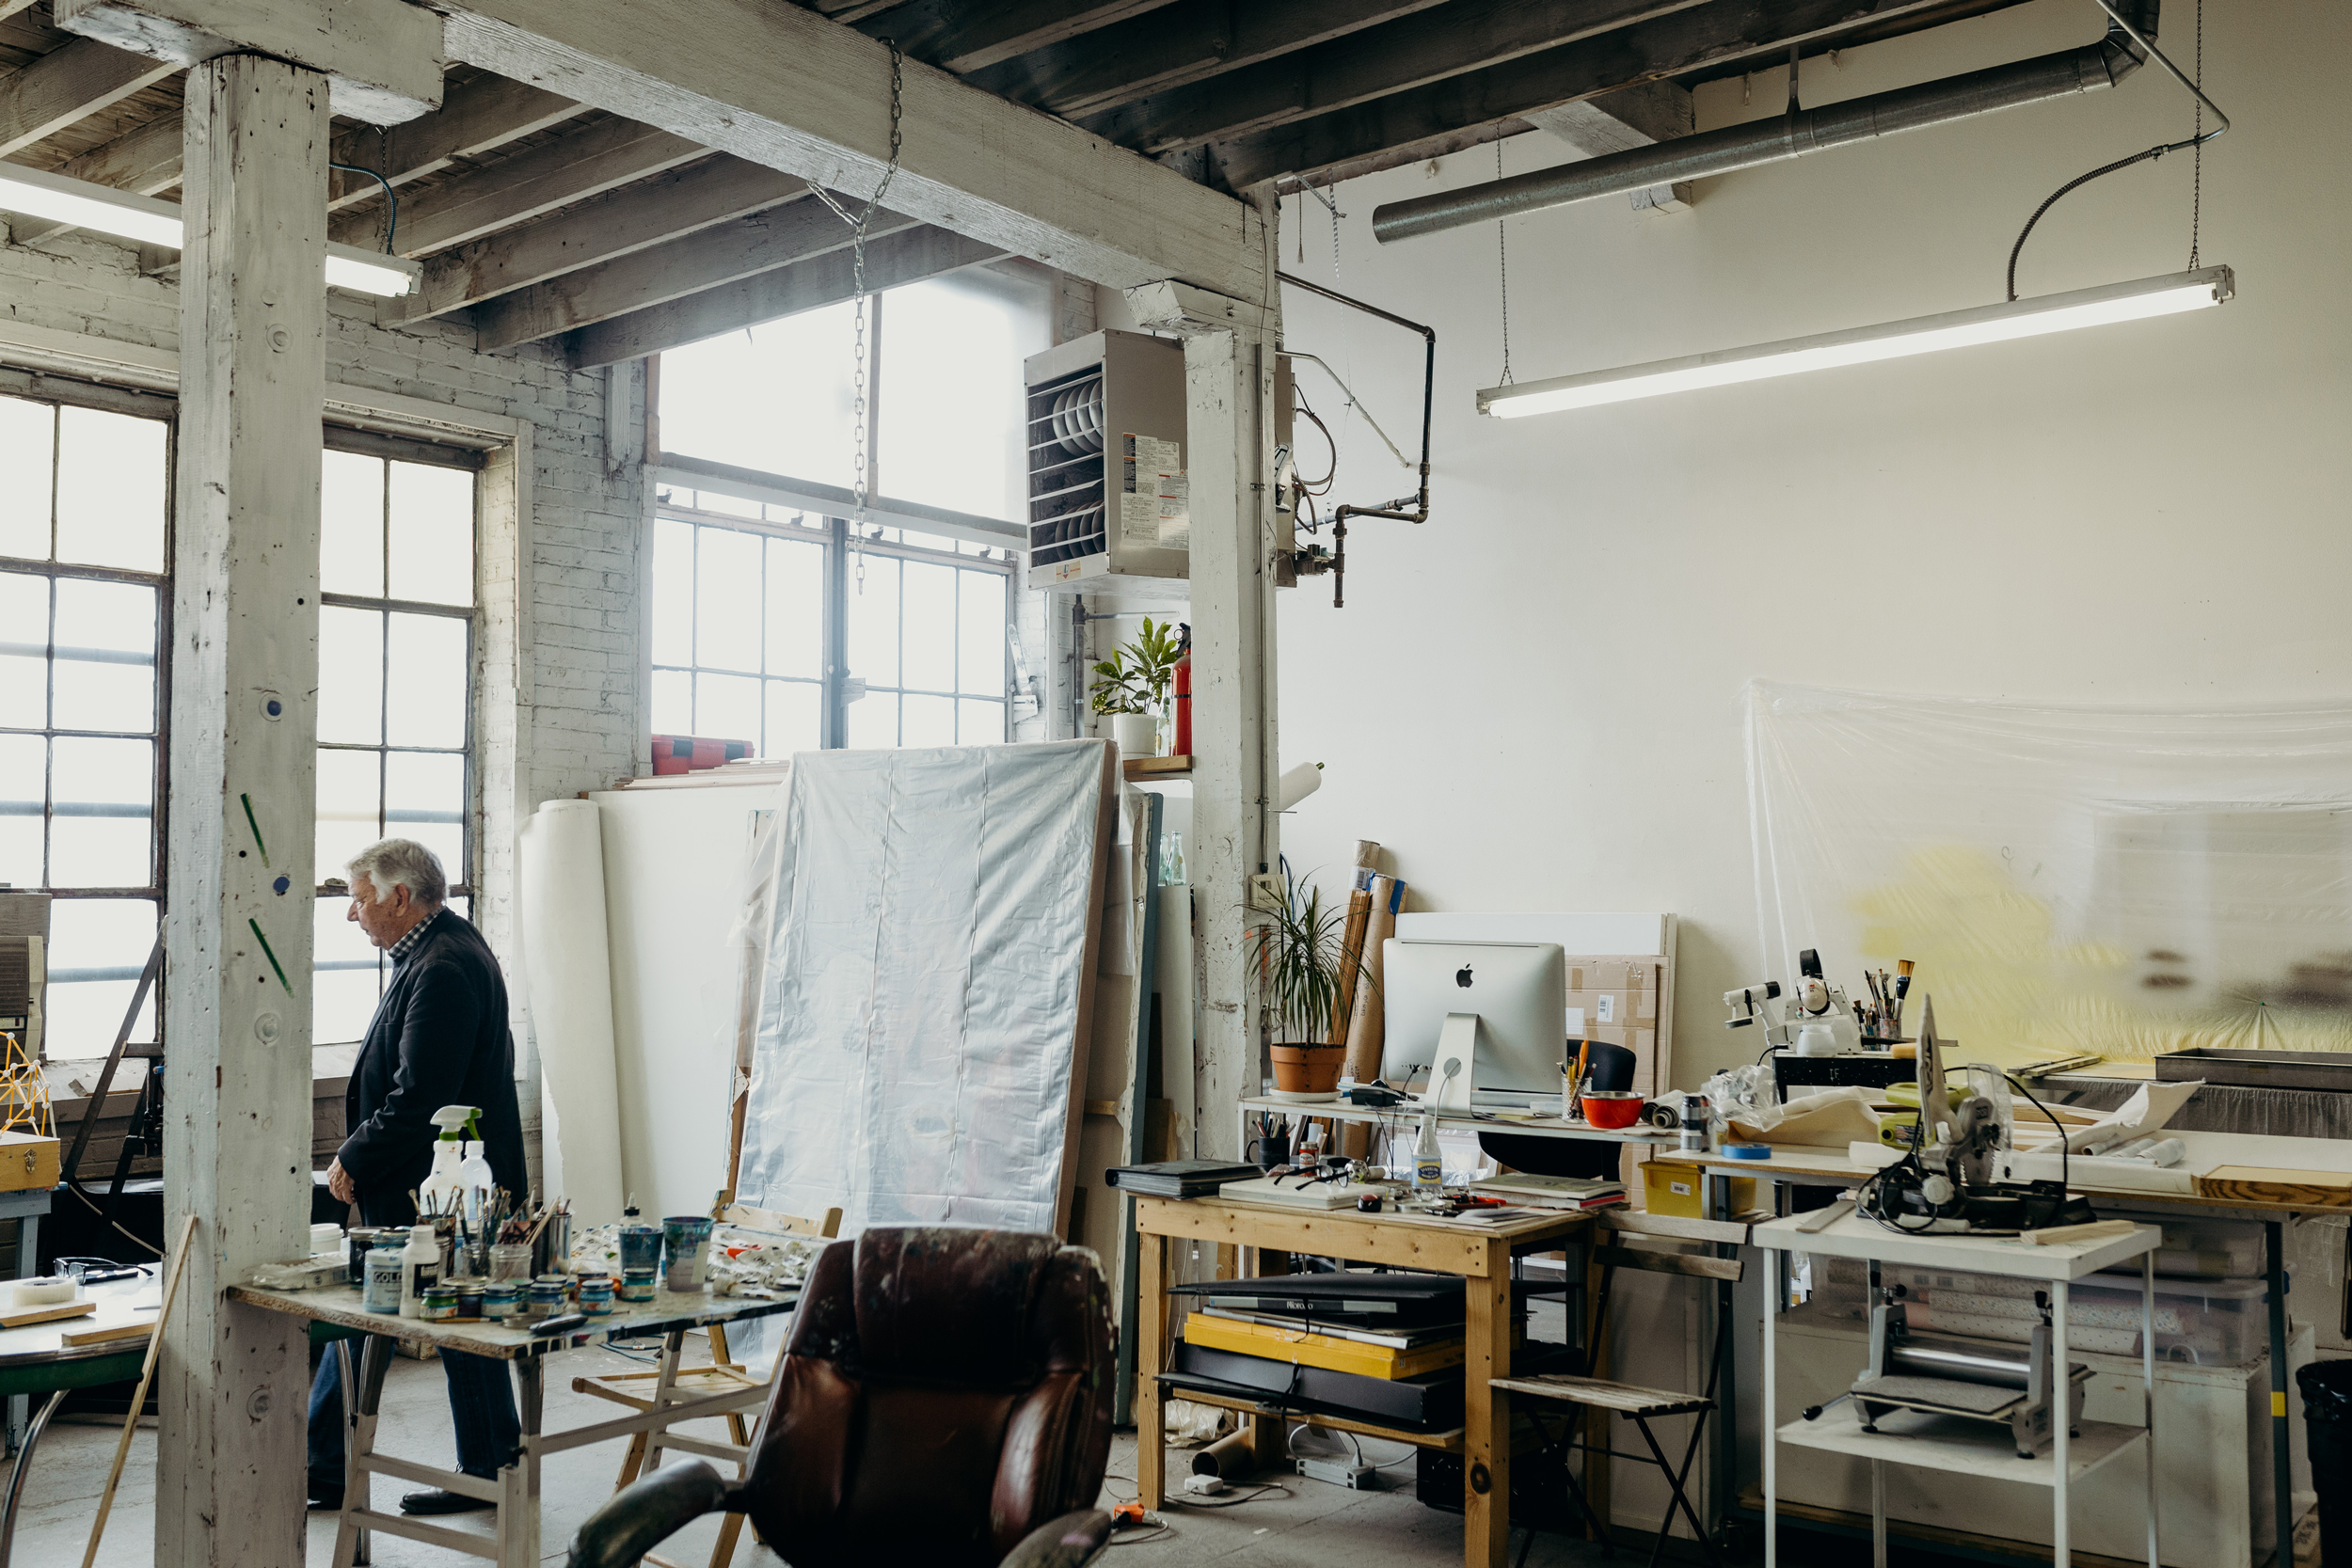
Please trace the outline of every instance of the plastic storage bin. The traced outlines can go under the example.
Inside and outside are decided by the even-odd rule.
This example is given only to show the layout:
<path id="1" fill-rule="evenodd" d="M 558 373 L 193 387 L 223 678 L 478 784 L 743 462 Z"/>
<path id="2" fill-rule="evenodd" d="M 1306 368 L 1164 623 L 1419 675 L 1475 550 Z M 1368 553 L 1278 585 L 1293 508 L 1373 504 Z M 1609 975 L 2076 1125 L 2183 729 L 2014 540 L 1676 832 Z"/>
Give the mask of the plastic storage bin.
<path id="1" fill-rule="evenodd" d="M 2265 1282 L 2259 1279 L 2158 1279 L 2155 1305 L 2156 1350 L 2162 1358 L 2200 1365 L 2240 1366 L 2263 1356 L 2268 1341 Z M 1910 1323 L 1916 1328 L 2023 1342 L 2038 1321 L 2034 1282 L 1957 1272 L 1889 1265 L 1882 1268 L 1883 1282 L 1905 1286 Z M 2122 1355 L 2140 1353 L 2141 1304 L 2138 1280 L 2129 1275 L 2099 1275 L 2074 1284 L 2070 1294 L 2069 1341 L 2075 1351 Z M 1815 1291 L 1804 1311 L 1825 1322 L 1867 1320 L 1867 1264 L 1858 1259 L 1815 1259 Z"/>

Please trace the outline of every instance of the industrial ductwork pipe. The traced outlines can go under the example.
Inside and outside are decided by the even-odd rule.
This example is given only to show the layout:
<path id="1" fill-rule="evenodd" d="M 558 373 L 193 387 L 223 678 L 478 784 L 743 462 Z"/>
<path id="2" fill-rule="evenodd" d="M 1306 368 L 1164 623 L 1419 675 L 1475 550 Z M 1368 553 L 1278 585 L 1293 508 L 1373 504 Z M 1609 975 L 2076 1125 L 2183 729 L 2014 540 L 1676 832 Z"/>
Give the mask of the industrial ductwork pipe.
<path id="1" fill-rule="evenodd" d="M 1377 207 L 1372 220 L 1375 237 L 1382 244 L 1532 212 L 1789 160 L 1827 149 L 2116 86 L 2144 63 L 2145 55 L 2125 30 L 2112 24 L 2100 43 L 1810 110 L 1795 109 L 1778 119 L 1751 122 L 1561 166 Z"/>

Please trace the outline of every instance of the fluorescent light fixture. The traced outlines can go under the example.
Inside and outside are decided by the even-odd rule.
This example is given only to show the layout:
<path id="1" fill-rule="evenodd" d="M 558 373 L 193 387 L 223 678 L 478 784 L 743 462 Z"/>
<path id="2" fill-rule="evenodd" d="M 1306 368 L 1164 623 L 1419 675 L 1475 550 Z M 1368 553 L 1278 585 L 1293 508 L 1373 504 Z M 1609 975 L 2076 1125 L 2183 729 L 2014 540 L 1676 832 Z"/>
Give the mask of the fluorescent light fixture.
<path id="1" fill-rule="evenodd" d="M 2234 296 L 2233 276 L 2226 265 L 1798 339 L 1534 382 L 1486 388 L 1476 395 L 1480 413 L 1506 419 L 1622 402 L 2191 310 L 2226 303 Z"/>
<path id="2" fill-rule="evenodd" d="M 184 243 L 180 204 L 46 172 L 0 162 L 0 210 L 53 220 L 146 244 L 177 249 Z M 406 259 L 330 242 L 327 245 L 323 282 L 329 286 L 374 295 L 395 297 L 414 293 L 421 272 L 419 264 Z"/>

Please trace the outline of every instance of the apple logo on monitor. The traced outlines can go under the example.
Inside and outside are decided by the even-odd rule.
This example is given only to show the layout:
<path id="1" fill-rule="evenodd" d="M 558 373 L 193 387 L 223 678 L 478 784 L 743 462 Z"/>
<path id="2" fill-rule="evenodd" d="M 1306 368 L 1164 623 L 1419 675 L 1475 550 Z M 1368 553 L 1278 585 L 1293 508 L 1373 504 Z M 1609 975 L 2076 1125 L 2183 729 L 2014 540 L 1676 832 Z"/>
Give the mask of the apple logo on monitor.
<path id="1" fill-rule="evenodd" d="M 1456 973 L 1454 979 L 1458 988 L 1469 989 L 1472 986 L 1472 969 L 1470 965 L 1466 964 Z"/>

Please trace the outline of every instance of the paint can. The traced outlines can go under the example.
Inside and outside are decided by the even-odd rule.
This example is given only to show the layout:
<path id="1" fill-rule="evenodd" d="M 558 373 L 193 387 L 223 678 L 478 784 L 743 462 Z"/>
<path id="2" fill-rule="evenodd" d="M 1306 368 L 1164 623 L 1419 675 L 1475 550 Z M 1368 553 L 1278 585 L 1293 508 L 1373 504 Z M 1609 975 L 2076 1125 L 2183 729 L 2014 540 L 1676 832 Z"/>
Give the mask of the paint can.
<path id="1" fill-rule="evenodd" d="M 400 1311 L 403 1280 L 403 1254 L 406 1238 L 396 1232 L 385 1232 L 370 1251 L 365 1260 L 363 1307 L 371 1313 L 396 1314 Z"/>
<path id="2" fill-rule="evenodd" d="M 669 1216 L 662 1221 L 666 1264 L 665 1287 L 671 1291 L 700 1291 L 707 1282 L 709 1243 L 714 1222 L 706 1216 Z"/>
<path id="3" fill-rule="evenodd" d="M 421 1318 L 427 1322 L 448 1322 L 457 1316 L 458 1292 L 453 1285 L 435 1285 L 423 1292 L 421 1300 Z"/>
<path id="4" fill-rule="evenodd" d="M 641 1269 L 626 1269 L 618 1291 L 620 1301 L 628 1303 L 649 1303 L 654 1300 L 657 1292 L 656 1269 L 648 1267 Z"/>
<path id="5" fill-rule="evenodd" d="M 612 1276 L 601 1274 L 588 1274 L 580 1276 L 579 1283 L 579 1304 L 581 1311 L 592 1316 L 609 1315 L 613 1309 L 614 1287 Z"/>
<path id="6" fill-rule="evenodd" d="M 529 1282 L 525 1317 L 534 1322 L 560 1314 L 565 1308 L 567 1294 L 566 1281 L 560 1276 L 544 1276 Z"/>
<path id="7" fill-rule="evenodd" d="M 523 1287 L 513 1281 L 493 1281 L 484 1286 L 482 1292 L 482 1315 L 486 1322 L 501 1323 L 522 1316 L 523 1308 L 522 1300 Z"/>

